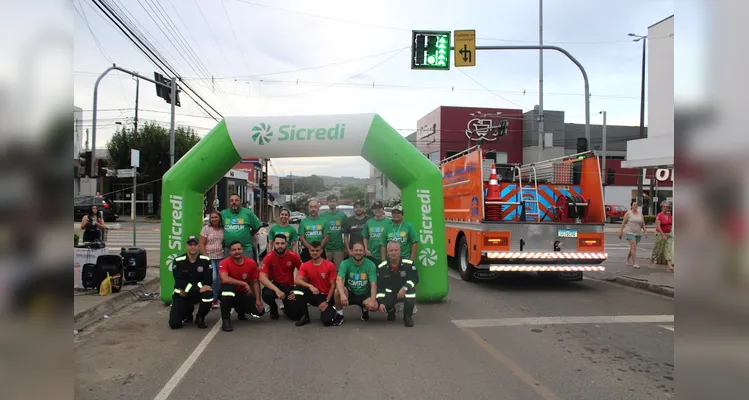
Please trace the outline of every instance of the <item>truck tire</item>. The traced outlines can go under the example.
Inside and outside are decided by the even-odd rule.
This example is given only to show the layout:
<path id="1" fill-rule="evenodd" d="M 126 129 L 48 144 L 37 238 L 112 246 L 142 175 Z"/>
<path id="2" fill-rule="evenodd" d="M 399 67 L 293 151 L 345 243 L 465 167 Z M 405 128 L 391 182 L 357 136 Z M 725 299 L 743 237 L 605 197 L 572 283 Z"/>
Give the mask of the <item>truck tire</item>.
<path id="1" fill-rule="evenodd" d="M 470 264 L 468 254 L 468 247 L 467 242 L 464 236 L 460 238 L 456 256 L 458 268 L 461 277 L 464 281 L 471 282 L 475 281 L 474 274 L 477 270 L 474 266 Z"/>

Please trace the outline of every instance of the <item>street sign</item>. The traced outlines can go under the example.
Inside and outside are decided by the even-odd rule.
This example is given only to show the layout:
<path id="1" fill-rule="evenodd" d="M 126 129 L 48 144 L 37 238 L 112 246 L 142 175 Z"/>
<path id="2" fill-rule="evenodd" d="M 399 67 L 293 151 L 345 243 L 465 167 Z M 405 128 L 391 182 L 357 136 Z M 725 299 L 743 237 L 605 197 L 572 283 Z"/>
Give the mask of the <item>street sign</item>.
<path id="1" fill-rule="evenodd" d="M 139 168 L 139 150 L 133 149 L 131 149 L 131 167 Z"/>
<path id="2" fill-rule="evenodd" d="M 420 70 L 450 70 L 449 56 L 450 48 L 450 31 L 422 31 L 412 30 L 411 57 L 411 69 Z"/>
<path id="3" fill-rule="evenodd" d="M 455 67 L 471 67 L 476 65 L 476 43 L 475 45 L 476 37 L 475 30 L 456 30 L 454 33 L 454 61 Z"/>
<path id="4" fill-rule="evenodd" d="M 128 169 L 118 169 L 117 172 L 117 177 L 120 178 L 131 178 L 135 176 L 133 167 Z"/>

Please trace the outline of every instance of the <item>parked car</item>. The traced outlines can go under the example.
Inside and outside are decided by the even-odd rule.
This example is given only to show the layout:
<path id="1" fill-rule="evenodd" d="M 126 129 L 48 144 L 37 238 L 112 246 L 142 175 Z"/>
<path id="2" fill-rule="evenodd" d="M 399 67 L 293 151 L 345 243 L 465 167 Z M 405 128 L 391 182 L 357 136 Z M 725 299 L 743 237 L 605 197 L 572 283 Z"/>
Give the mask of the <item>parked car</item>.
<path id="1" fill-rule="evenodd" d="M 299 212 L 294 211 L 296 212 L 291 212 L 289 223 L 293 224 L 297 224 L 301 222 L 301 220 L 305 218 L 307 216 L 303 213 Z"/>
<path id="2" fill-rule="evenodd" d="M 83 217 L 89 213 L 92 205 L 95 204 L 98 206 L 98 210 L 102 215 L 105 222 L 115 222 L 119 217 L 115 209 L 115 204 L 108 198 L 101 196 L 79 196 L 74 198 L 74 221 L 81 221 Z"/>
<path id="3" fill-rule="evenodd" d="M 606 222 L 611 223 L 621 221 L 628 210 L 627 208 L 621 205 L 605 205 Z"/>

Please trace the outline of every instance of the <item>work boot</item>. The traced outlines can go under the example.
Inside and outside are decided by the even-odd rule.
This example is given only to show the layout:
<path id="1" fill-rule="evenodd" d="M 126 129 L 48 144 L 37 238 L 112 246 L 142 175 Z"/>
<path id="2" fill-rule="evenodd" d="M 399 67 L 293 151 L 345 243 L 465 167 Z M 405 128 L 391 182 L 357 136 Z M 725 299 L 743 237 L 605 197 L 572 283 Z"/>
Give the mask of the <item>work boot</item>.
<path id="1" fill-rule="evenodd" d="M 361 320 L 364 321 L 369 321 L 370 315 L 369 317 L 369 312 L 366 308 L 362 307 L 361 310 Z"/>
<path id="2" fill-rule="evenodd" d="M 233 328 L 231 322 L 229 318 L 226 318 L 222 319 L 222 325 L 221 329 L 226 332 L 232 332 L 233 330 Z"/>
<path id="3" fill-rule="evenodd" d="M 198 327 L 198 328 L 203 329 L 207 328 L 207 323 L 206 325 L 204 316 L 198 315 L 197 315 L 195 319 L 195 322 Z"/>
<path id="4" fill-rule="evenodd" d="M 414 311 L 415 306 L 415 302 L 406 300 L 404 303 L 404 316 L 403 320 L 406 327 L 413 327 L 414 323 L 413 322 L 412 316 Z"/>
<path id="5" fill-rule="evenodd" d="M 238 320 L 245 321 L 247 320 L 247 317 L 245 313 L 238 313 Z"/>
<path id="6" fill-rule="evenodd" d="M 280 317 L 278 312 L 275 313 L 271 312 L 270 314 L 270 318 L 273 320 L 278 320 Z"/>
<path id="7" fill-rule="evenodd" d="M 396 317 L 396 312 L 394 308 L 393 309 L 388 311 L 387 320 L 388 321 L 395 321 Z"/>
<path id="8" fill-rule="evenodd" d="M 183 319 L 183 323 L 189 323 L 193 322 L 193 316 L 194 315 L 190 314 Z"/>
<path id="9" fill-rule="evenodd" d="M 307 324 L 311 322 L 309 315 L 310 314 L 304 314 L 295 324 L 297 327 L 302 326 Z"/>

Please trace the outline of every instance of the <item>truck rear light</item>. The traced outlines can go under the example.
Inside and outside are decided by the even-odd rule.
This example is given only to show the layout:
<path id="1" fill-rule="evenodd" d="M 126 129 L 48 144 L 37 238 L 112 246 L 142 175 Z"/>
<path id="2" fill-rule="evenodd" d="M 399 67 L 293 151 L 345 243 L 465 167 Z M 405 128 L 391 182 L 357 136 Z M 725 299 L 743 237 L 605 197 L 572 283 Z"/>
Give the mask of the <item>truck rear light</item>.
<path id="1" fill-rule="evenodd" d="M 596 238 L 579 238 L 578 241 L 578 249 L 582 250 L 589 249 L 596 249 L 601 248 L 603 247 L 600 239 Z"/>
<path id="2" fill-rule="evenodd" d="M 488 237 L 484 236 L 484 247 L 492 247 L 509 248 L 509 236 L 493 237 Z"/>

